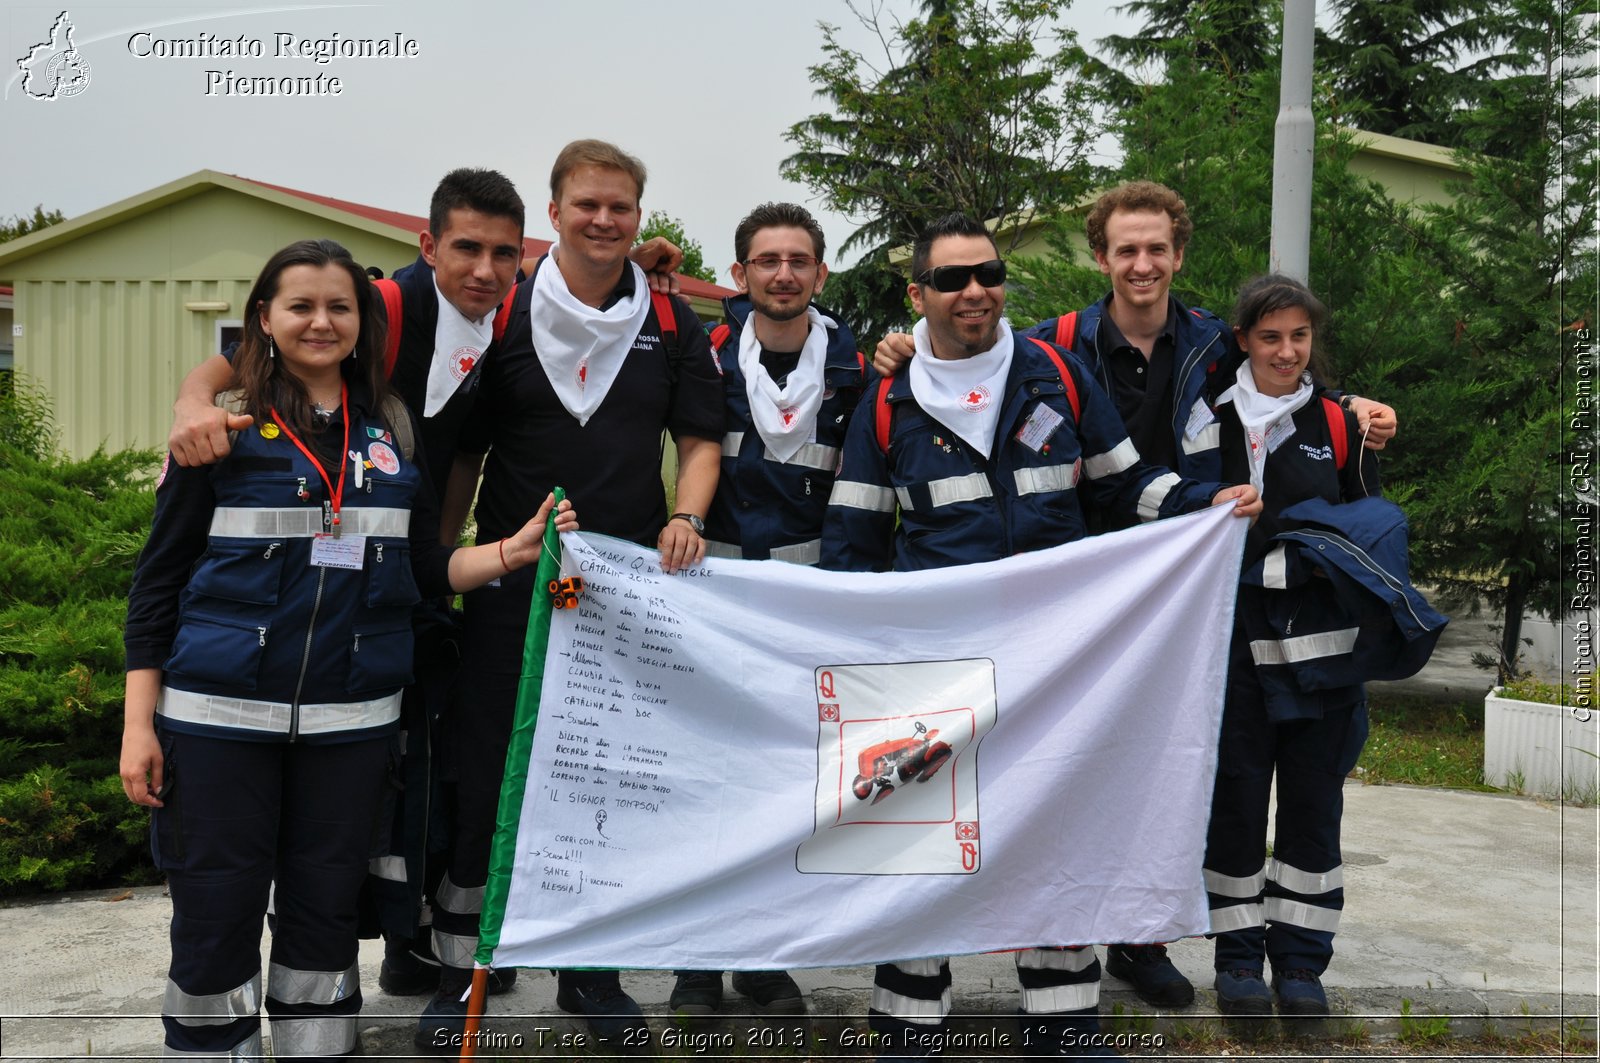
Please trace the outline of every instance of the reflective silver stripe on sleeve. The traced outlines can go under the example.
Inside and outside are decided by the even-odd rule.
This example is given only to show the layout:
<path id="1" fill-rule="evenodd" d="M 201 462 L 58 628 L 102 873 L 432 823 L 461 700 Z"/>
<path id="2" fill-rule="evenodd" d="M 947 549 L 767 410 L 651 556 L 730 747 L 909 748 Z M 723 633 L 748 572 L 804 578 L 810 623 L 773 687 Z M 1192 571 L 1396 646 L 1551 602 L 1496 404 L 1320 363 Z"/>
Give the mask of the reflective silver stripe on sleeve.
<path id="1" fill-rule="evenodd" d="M 331 1005 L 359 994 L 360 990 L 359 965 L 353 964 L 346 971 L 303 971 L 272 962 L 269 967 L 268 996 L 274 1001 L 291 1004 Z"/>
<path id="2" fill-rule="evenodd" d="M 1049 466 L 1017 468 L 1014 475 L 1016 494 L 1021 495 L 1060 492 L 1074 489 L 1072 465 L 1054 465 Z"/>
<path id="3" fill-rule="evenodd" d="M 1342 864 L 1322 873 L 1307 872 L 1274 858 L 1268 864 L 1267 877 L 1290 891 L 1309 896 L 1322 894 L 1344 886 Z"/>
<path id="4" fill-rule="evenodd" d="M 279 1059 L 295 1056 L 326 1057 L 348 1055 L 355 1047 L 357 1031 L 357 1015 L 338 1015 L 287 1019 L 271 1018 L 270 1027 L 274 1057 Z"/>
<path id="5" fill-rule="evenodd" d="M 294 710 L 289 703 L 250 700 L 203 694 L 164 687 L 158 699 L 157 714 L 172 720 L 265 733 L 288 734 Z M 378 727 L 399 720 L 402 694 L 397 692 L 381 698 L 352 702 L 300 705 L 299 734 L 304 735 L 324 734 Z"/>
<path id="6" fill-rule="evenodd" d="M 839 449 L 815 443 L 809 443 L 802 446 L 786 464 L 804 467 L 830 472 L 837 468 Z M 766 460 L 776 462 L 780 460 L 768 450 L 764 453 Z"/>
<path id="7" fill-rule="evenodd" d="M 1285 665 L 1349 653 L 1354 647 L 1359 635 L 1360 628 L 1349 628 L 1278 640 L 1253 640 L 1250 645 L 1253 660 L 1259 665 Z"/>
<path id="8" fill-rule="evenodd" d="M 1181 478 L 1176 473 L 1168 472 L 1157 477 L 1148 484 L 1141 493 L 1137 505 L 1138 518 L 1142 521 L 1151 521 L 1158 518 L 1161 505 L 1174 486 L 1180 482 Z"/>
<path id="9" fill-rule="evenodd" d="M 1312 930 L 1331 933 L 1336 932 L 1340 921 L 1340 911 L 1279 897 L 1267 897 L 1264 903 L 1265 918 L 1274 922 L 1286 923 Z"/>
<path id="10" fill-rule="evenodd" d="M 1023 988 L 1021 992 L 1022 1011 L 1031 1014 L 1045 1014 L 1094 1008 L 1098 1005 L 1100 983 L 1097 981 L 1041 988 Z"/>
<path id="11" fill-rule="evenodd" d="M 231 507 L 220 507 L 214 510 L 210 531 L 212 536 L 262 538 L 304 538 L 324 533 L 321 507 L 300 506 L 286 509 Z M 340 527 L 343 534 L 405 538 L 409 532 L 410 510 L 378 507 L 352 507 L 342 510 Z"/>
<path id="12" fill-rule="evenodd" d="M 1269 551 L 1263 559 L 1262 587 L 1269 589 L 1287 589 L 1286 580 L 1286 546 L 1281 543 Z"/>
<path id="13" fill-rule="evenodd" d="M 910 512 L 916 511 L 908 487 L 902 486 L 898 486 L 894 488 L 894 494 L 899 506 L 903 511 Z"/>
<path id="14" fill-rule="evenodd" d="M 250 980 L 231 990 L 217 994 L 199 995 L 188 994 L 169 978 L 166 984 L 162 1009 L 162 1015 L 175 1019 L 185 1026 L 225 1025 L 238 1019 L 259 1014 L 261 1002 L 261 976 L 259 970 Z"/>
<path id="15" fill-rule="evenodd" d="M 707 539 L 704 540 L 705 556 L 726 559 L 741 559 L 743 556 L 741 548 L 732 544 Z"/>
<path id="16" fill-rule="evenodd" d="M 893 513 L 895 508 L 895 492 L 889 488 L 854 481 L 835 481 L 828 504 L 876 512 Z"/>
<path id="17" fill-rule="evenodd" d="M 169 1046 L 163 1046 L 163 1058 L 172 1059 L 205 1060 L 217 1063 L 224 1061 L 250 1061 L 256 1063 L 267 1058 L 264 1048 L 261 1031 L 257 1027 L 236 1045 L 224 1052 L 204 1051 L 189 1052 L 176 1049 Z"/>
<path id="18" fill-rule="evenodd" d="M 1129 438 L 1124 438 L 1116 447 L 1104 453 L 1083 458 L 1085 475 L 1093 479 L 1100 479 L 1123 471 L 1134 466 L 1140 460 L 1137 448 Z"/>
<path id="19" fill-rule="evenodd" d="M 934 508 L 992 497 L 992 489 L 987 476 L 980 473 L 973 473 L 962 476 L 944 478 L 928 482 L 927 486 L 930 496 L 931 503 Z"/>
<path id="20" fill-rule="evenodd" d="M 1015 953 L 1015 963 L 1018 968 L 1075 972 L 1084 970 L 1097 961 L 1096 950 L 1092 947 L 1077 948 L 1033 948 L 1021 950 Z"/>
<path id="21" fill-rule="evenodd" d="M 393 854 L 372 858 L 369 862 L 369 874 L 387 881 L 406 882 L 407 872 L 405 860 L 403 856 Z"/>
<path id="22" fill-rule="evenodd" d="M 723 457 L 737 457 L 742 446 L 745 434 L 741 432 L 726 433 L 722 440 L 721 449 Z"/>
<path id="23" fill-rule="evenodd" d="M 435 956 L 443 966 L 469 970 L 474 967 L 474 958 L 478 944 L 476 936 L 470 936 L 450 934 L 441 931 L 436 927 L 433 931 L 433 945 Z"/>
<path id="24" fill-rule="evenodd" d="M 881 986 L 874 986 L 870 1003 L 871 1009 L 891 1016 L 902 1021 L 923 1025 L 936 1025 L 942 1023 L 950 1012 L 952 1004 L 951 990 L 946 988 L 939 999 L 925 1000 L 893 992 Z"/>
<path id="25" fill-rule="evenodd" d="M 1249 903 L 1219 908 L 1215 908 L 1210 911 L 1210 934 L 1223 933 L 1263 925 L 1263 906 L 1259 903 Z"/>
<path id="26" fill-rule="evenodd" d="M 1253 875 L 1244 877 L 1230 876 L 1207 869 L 1203 871 L 1205 888 L 1210 893 L 1221 896 L 1236 898 L 1256 898 L 1262 891 L 1266 878 L 1266 869 Z"/>
<path id="27" fill-rule="evenodd" d="M 1184 453 L 1190 455 L 1204 451 L 1218 448 L 1220 444 L 1220 423 L 1212 422 L 1204 428 L 1192 438 L 1186 435 L 1182 439 L 1181 446 Z"/>

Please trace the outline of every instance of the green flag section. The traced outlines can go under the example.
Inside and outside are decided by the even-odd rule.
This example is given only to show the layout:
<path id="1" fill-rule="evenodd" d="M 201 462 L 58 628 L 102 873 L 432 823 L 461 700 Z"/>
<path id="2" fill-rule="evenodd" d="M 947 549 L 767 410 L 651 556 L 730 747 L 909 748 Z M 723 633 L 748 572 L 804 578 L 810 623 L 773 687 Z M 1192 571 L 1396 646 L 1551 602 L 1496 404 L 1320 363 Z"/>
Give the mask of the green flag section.
<path id="1" fill-rule="evenodd" d="M 538 718 L 553 605 L 550 595 L 541 591 L 560 575 L 561 549 L 553 512 L 546 524 L 525 639 L 513 727 L 507 754 L 481 914 L 476 963 L 488 966 L 498 945 L 516 856 L 516 845 L 534 733 Z M 566 496 L 562 487 L 553 490 L 557 507 Z"/>

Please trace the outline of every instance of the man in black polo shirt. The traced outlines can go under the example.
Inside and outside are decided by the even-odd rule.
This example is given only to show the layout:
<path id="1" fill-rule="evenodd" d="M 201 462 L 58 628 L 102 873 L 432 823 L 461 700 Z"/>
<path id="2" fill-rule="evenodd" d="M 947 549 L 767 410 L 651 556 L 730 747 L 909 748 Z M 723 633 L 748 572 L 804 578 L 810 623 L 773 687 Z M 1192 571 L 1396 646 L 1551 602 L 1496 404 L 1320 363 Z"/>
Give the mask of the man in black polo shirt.
<path id="1" fill-rule="evenodd" d="M 479 542 L 500 538 L 523 524 L 531 492 L 564 487 L 588 530 L 658 547 L 667 572 L 701 561 L 703 521 L 716 487 L 724 421 L 722 386 L 705 333 L 686 303 L 674 298 L 668 323 L 650 297 L 643 274 L 626 260 L 640 223 L 639 202 L 646 174 L 639 161 L 603 141 L 577 141 L 563 149 L 552 171 L 549 214 L 560 241 L 517 291 L 506 333 L 488 367 L 446 491 L 446 520 L 470 499 L 486 451 L 476 513 Z M 416 1039 L 420 1048 L 448 1048 L 466 1013 L 460 998 L 469 983 L 504 760 L 512 722 L 534 575 L 519 571 L 466 597 L 464 665 L 467 687 L 459 722 L 459 810 L 448 871 L 435 910 L 435 948 L 445 967 L 438 993 L 425 1012 Z M 644 1022 L 613 971 L 561 971 L 557 999 L 560 1008 L 587 1016 L 591 1030 L 615 1048 Z M 679 468 L 674 511 L 669 517 L 660 473 L 663 430 L 676 441 Z"/>

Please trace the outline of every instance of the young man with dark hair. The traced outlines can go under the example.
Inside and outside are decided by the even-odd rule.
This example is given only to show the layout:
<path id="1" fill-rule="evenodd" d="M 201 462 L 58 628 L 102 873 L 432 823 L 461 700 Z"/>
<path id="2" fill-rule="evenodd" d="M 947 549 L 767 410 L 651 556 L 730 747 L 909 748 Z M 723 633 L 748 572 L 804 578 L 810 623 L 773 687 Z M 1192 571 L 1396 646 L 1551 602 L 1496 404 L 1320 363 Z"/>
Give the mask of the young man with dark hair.
<path id="1" fill-rule="evenodd" d="M 686 301 L 651 297 L 643 272 L 627 258 L 640 224 L 644 168 L 637 160 L 605 142 L 586 140 L 567 145 L 552 168 L 549 218 L 560 239 L 517 291 L 503 339 L 489 362 L 446 489 L 446 513 L 463 512 L 482 473 L 475 514 L 481 541 L 500 537 L 502 527 L 521 527 L 530 493 L 563 486 L 577 509 L 595 513 L 584 528 L 658 548 L 667 573 L 699 562 L 705 552 L 704 523 L 717 482 L 724 418 L 722 385 L 703 330 Z M 424 1050 L 450 1049 L 466 1018 L 462 998 L 470 980 L 502 774 L 514 713 L 526 624 L 534 588 L 533 574 L 522 570 L 465 597 L 464 674 L 467 689 L 455 724 L 459 757 L 458 808 L 448 869 L 435 906 L 434 941 L 444 967 L 439 989 L 424 1014 L 415 1041 Z M 616 1049 L 646 1028 L 638 1005 L 622 990 L 616 970 L 560 970 L 557 1006 L 585 1016 L 593 1033 Z M 674 512 L 668 513 L 661 476 L 662 432 L 677 441 L 678 475 Z"/>
<path id="2" fill-rule="evenodd" d="M 1236 501 L 1238 517 L 1253 517 L 1262 508 L 1255 488 L 1201 484 L 1140 460 L 1110 400 L 1076 359 L 1049 345 L 1013 334 L 1004 317 L 1006 268 L 986 227 L 972 218 L 954 214 L 931 225 L 915 247 L 909 296 L 922 319 L 913 333 L 917 351 L 906 372 L 869 388 L 851 423 L 824 526 L 822 567 L 858 571 L 911 571 L 996 560 L 1073 541 L 1088 535 L 1088 513 L 1103 512 L 1133 524 Z M 1094 1054 L 1100 969 L 1093 948 L 1038 948 L 1016 952 L 1026 1047 L 1064 1054 Z M 870 1021 L 893 1050 L 915 1055 L 939 1039 L 948 1015 L 950 975 L 947 959 L 933 958 L 882 964 L 877 968 Z"/>
<path id="3" fill-rule="evenodd" d="M 850 329 L 815 302 L 827 278 L 824 234 L 812 214 L 792 203 L 769 203 L 756 207 L 736 226 L 732 276 L 742 295 L 724 300 L 728 324 L 712 331 L 712 342 L 722 373 L 728 423 L 722 441 L 721 473 L 706 524 L 707 556 L 817 564 L 822 526 L 846 427 L 869 376 Z M 786 971 L 736 971 L 732 988 L 765 1012 L 787 1013 L 805 1010 L 800 988 Z M 679 971 L 669 1003 L 673 1011 L 697 1015 L 715 1012 L 723 998 L 722 971 Z"/>

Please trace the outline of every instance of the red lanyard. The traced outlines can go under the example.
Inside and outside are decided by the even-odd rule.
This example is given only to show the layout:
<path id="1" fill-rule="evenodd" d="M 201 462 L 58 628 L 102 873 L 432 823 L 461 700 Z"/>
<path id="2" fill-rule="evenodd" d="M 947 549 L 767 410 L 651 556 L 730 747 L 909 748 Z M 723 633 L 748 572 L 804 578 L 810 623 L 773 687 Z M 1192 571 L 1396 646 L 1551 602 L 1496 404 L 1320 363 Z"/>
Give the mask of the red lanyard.
<path id="1" fill-rule="evenodd" d="M 343 420 L 343 442 L 340 461 L 338 486 L 335 488 L 321 462 L 304 444 L 283 421 L 275 407 L 270 408 L 273 420 L 294 445 L 310 460 L 319 473 L 328 489 L 331 509 L 331 527 L 335 534 L 339 533 L 341 504 L 347 465 L 343 458 L 348 452 L 349 430 L 350 430 L 347 398 L 348 394 L 347 385 L 341 380 L 341 413 Z"/>

